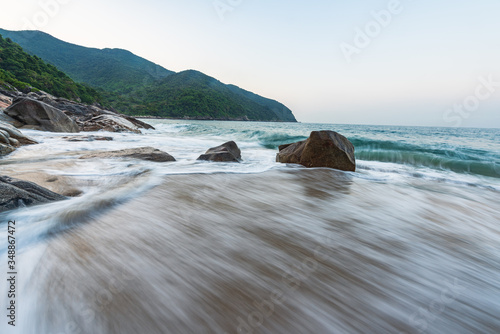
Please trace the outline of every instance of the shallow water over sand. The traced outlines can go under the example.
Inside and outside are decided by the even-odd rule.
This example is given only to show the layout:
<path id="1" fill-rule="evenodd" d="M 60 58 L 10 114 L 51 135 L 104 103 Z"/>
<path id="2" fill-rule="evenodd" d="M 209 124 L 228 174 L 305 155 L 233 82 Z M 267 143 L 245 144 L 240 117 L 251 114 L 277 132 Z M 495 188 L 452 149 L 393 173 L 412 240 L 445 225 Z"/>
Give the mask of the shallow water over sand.
<path id="1" fill-rule="evenodd" d="M 322 169 L 310 170 L 297 169 L 253 174 L 174 175 L 166 177 L 159 186 L 138 197 L 83 222 L 73 221 L 70 229 L 52 234 L 49 226 L 44 237 L 20 259 L 39 253 L 39 259 L 24 279 L 21 333 L 365 333 L 497 333 L 500 326 L 500 255 L 498 249 L 500 239 L 498 193 L 481 189 L 449 187 L 418 180 L 398 185 L 370 181 L 345 173 Z"/>
<path id="2" fill-rule="evenodd" d="M 81 195 L 65 201 L 0 213 L 0 226 L 4 232 L 9 218 L 18 221 L 18 316 L 15 330 L 0 322 L 0 333 L 44 334 L 97 333 L 492 333 L 500 333 L 500 193 L 497 132 L 490 131 L 467 147 L 455 130 L 417 129 L 414 141 L 410 130 L 346 127 L 342 130 L 357 146 L 359 168 L 355 174 L 325 169 L 307 169 L 274 163 L 275 145 L 304 138 L 312 124 L 254 124 L 166 121 L 156 121 L 159 129 L 142 135 L 112 134 L 113 142 L 61 143 L 61 134 L 30 132 L 42 144 L 24 147 L 0 162 L 2 173 L 35 181 L 52 189 Z M 174 155 L 178 162 L 163 164 L 120 159 L 78 160 L 79 155 L 92 150 L 115 149 L 153 145 Z M 235 138 L 242 149 L 242 164 L 196 162 L 195 158 L 207 148 Z M 0 280 L 0 307 L 6 310 L 6 280 Z M 482 131 L 464 130 L 468 141 Z M 7 257 L 2 236 L 0 260 Z M 0 272 L 7 272 L 5 260 L 0 261 Z M 393 135 L 394 143 L 385 142 Z"/>

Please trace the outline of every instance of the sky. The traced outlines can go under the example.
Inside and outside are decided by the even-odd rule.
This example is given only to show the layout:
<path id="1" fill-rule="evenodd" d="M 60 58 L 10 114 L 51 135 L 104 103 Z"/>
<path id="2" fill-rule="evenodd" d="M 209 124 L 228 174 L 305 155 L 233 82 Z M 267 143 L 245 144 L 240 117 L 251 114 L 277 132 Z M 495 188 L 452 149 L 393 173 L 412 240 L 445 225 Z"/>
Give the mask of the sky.
<path id="1" fill-rule="evenodd" d="M 355 124 L 482 127 L 500 127 L 500 19 L 500 0 L 459 1 L 403 0 L 360 0 L 356 1 L 334 0 L 299 1 L 243 0 L 86 0 L 3 0 L 1 28 L 12 30 L 41 30 L 65 41 L 89 47 L 125 49 L 176 72 L 189 69 L 196 69 L 225 83 L 230 83 L 281 102 L 290 108 L 300 122 Z"/>

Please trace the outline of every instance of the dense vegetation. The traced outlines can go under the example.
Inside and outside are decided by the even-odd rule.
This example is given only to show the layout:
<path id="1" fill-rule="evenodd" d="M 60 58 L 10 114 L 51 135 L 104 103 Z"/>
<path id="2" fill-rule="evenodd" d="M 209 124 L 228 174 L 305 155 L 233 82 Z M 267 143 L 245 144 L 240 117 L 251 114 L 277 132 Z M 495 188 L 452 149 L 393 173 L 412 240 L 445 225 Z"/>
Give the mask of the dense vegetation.
<path id="1" fill-rule="evenodd" d="M 40 31 L 11 31 L 0 29 L 0 34 L 13 40 L 29 53 L 37 56 L 49 63 L 54 65 L 76 81 L 85 83 L 93 87 L 100 88 L 106 91 L 113 92 L 128 93 L 136 89 L 147 86 L 159 79 L 166 77 L 174 72 L 168 70 L 147 60 L 137 56 L 128 51 L 119 49 L 105 49 L 89 48 L 68 43 Z"/>
<path id="2" fill-rule="evenodd" d="M 120 110 L 137 115 L 149 115 L 167 117 L 212 118 L 217 119 L 247 119 L 271 121 L 280 120 L 270 108 L 256 103 L 230 90 L 228 86 L 198 71 L 189 70 L 171 75 L 148 87 L 125 94 L 113 101 L 113 96 L 107 96 Z"/>
<path id="3" fill-rule="evenodd" d="M 292 112 L 281 103 L 260 96 L 231 85 L 226 85 L 200 72 L 190 70 L 178 73 L 173 72 L 124 50 L 116 49 L 102 49 L 88 48 L 64 42 L 42 32 L 36 31 L 25 31 L 17 32 L 0 29 L 0 34 L 9 37 L 30 53 L 56 66 L 78 82 L 82 82 L 96 88 L 102 97 L 102 104 L 113 107 L 120 112 L 131 115 L 148 115 L 164 117 L 175 117 L 235 119 L 296 121 Z"/>
<path id="4" fill-rule="evenodd" d="M 72 79 L 52 65 L 46 63 L 38 57 L 27 54 L 23 49 L 9 38 L 5 39 L 0 34 L 0 84 L 8 84 L 15 87 L 20 90 L 24 90 L 30 87 L 34 90 L 43 90 L 53 95 L 70 99 L 77 100 L 87 103 L 92 103 L 100 100 L 100 95 L 96 90 L 85 85 L 75 83 Z"/>

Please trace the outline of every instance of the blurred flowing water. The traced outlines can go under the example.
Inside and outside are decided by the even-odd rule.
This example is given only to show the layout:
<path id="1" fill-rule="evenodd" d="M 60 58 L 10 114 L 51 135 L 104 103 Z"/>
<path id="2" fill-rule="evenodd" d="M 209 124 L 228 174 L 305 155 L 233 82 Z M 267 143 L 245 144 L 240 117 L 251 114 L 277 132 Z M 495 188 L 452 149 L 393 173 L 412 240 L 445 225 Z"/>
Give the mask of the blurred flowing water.
<path id="1" fill-rule="evenodd" d="M 64 180 L 82 191 L 82 195 L 65 201 L 0 213 L 0 226 L 5 232 L 8 219 L 17 221 L 18 258 L 18 320 L 15 328 L 6 325 L 5 315 L 0 327 L 0 333 L 460 333 L 499 333 L 500 325 L 500 130 L 396 127 L 308 124 L 149 120 L 158 129 L 138 135 L 113 133 L 114 142 L 62 142 L 60 134 L 26 131 L 42 144 L 24 147 L 0 161 L 1 172 L 20 177 L 37 172 Z M 354 173 L 279 164 L 274 161 L 277 145 L 305 139 L 311 130 L 332 129 L 345 135 L 355 144 L 358 170 Z M 117 159 L 79 160 L 80 155 L 91 150 L 117 149 L 150 145 L 168 152 L 179 160 L 173 163 L 156 163 Z M 242 164 L 196 162 L 197 155 L 227 140 L 235 140 L 242 150 Z M 2 279 L 0 307 L 7 310 L 7 282 Z M 6 245 L 0 249 L 0 270 L 6 273 Z"/>

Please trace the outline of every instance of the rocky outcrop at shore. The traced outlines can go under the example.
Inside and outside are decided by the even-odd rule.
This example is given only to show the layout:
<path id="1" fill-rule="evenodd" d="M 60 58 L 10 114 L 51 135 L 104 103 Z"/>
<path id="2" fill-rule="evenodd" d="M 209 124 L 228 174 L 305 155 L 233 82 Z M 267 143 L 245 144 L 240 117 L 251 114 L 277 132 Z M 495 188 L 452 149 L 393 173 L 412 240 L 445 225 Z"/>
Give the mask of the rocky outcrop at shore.
<path id="1" fill-rule="evenodd" d="M 15 99 L 12 105 L 3 112 L 22 124 L 21 129 L 30 129 L 53 132 L 63 132 L 74 133 L 80 131 L 79 127 L 75 121 L 67 116 L 62 111 L 42 102 L 28 98 L 22 98 Z"/>
<path id="2" fill-rule="evenodd" d="M 100 130 L 112 132 L 126 132 L 141 133 L 138 127 L 131 122 L 124 118 L 114 115 L 101 114 L 79 123 L 81 127 L 82 131 L 89 132 L 98 131 Z"/>
<path id="3" fill-rule="evenodd" d="M 11 125 L 0 120 L 0 156 L 8 154 L 12 152 L 17 148 L 23 145 L 28 145 L 38 143 L 36 141 L 22 134 L 21 132 Z"/>
<path id="4" fill-rule="evenodd" d="M 201 155 L 197 160 L 211 161 L 218 162 L 239 162 L 241 159 L 241 152 L 237 144 L 233 141 L 229 141 L 219 146 L 208 149 L 205 154 Z"/>
<path id="5" fill-rule="evenodd" d="M 42 187 L 41 187 L 34 183 L 13 178 L 6 176 L 0 176 L 0 212 L 13 209 L 20 207 L 62 200 L 67 198 Z"/>
<path id="6" fill-rule="evenodd" d="M 313 131 L 307 140 L 290 144 L 280 146 L 276 159 L 277 162 L 286 163 L 293 163 L 300 164 L 306 167 L 327 167 L 347 171 L 355 171 L 355 167 L 354 146 L 347 138 L 336 132 L 332 131 Z"/>
<path id="7" fill-rule="evenodd" d="M 91 153 L 81 156 L 80 159 L 101 158 L 130 158 L 158 162 L 167 162 L 176 161 L 174 157 L 167 153 L 152 147 L 143 147 L 139 148 L 127 149 L 122 150 L 110 151 L 104 151 Z"/>
<path id="8" fill-rule="evenodd" d="M 62 98 L 58 98 L 42 91 L 25 93 L 17 91 L 0 91 L 0 99 L 3 107 L 7 107 L 5 113 L 11 117 L 11 122 L 15 122 L 14 126 L 22 128 L 32 128 L 46 131 L 61 132 L 98 131 L 100 130 L 114 132 L 129 132 L 140 133 L 140 129 L 155 129 L 152 126 L 132 117 L 120 114 L 114 111 L 108 110 L 98 104 L 88 105 Z M 60 116 L 61 113 L 72 121 L 76 125 L 68 125 L 64 117 Z M 63 120 L 62 123 L 58 120 Z M 0 114 L 0 121 L 2 117 Z"/>

